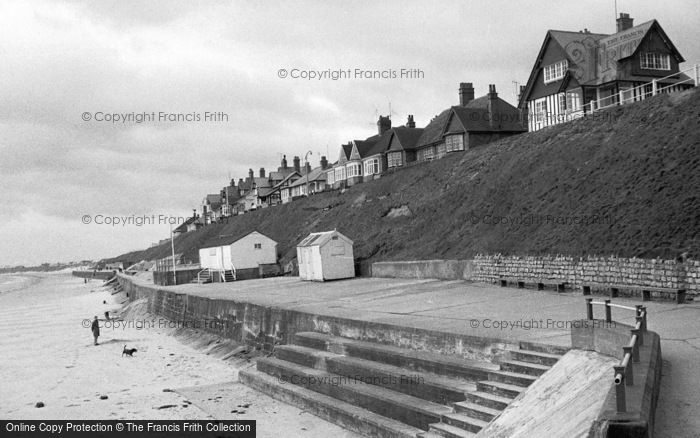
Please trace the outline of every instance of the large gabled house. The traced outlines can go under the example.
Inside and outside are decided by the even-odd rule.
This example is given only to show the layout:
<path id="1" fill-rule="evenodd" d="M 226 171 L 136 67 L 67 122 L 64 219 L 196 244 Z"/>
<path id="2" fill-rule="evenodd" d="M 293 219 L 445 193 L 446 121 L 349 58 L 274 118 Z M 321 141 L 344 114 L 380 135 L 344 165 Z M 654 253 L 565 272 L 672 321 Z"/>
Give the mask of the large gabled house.
<path id="1" fill-rule="evenodd" d="M 693 87 L 692 80 L 678 69 L 684 59 L 658 22 L 653 20 L 634 26 L 629 14 L 622 13 L 617 20 L 617 31 L 613 34 L 592 33 L 587 30 L 577 32 L 554 30 L 548 31 L 538 54 L 526 86 L 522 89 L 519 99 L 519 108 L 528 112 L 528 129 L 532 131 L 573 119 L 593 110 L 610 105 L 641 100 L 655 93 L 654 87 L 666 88 L 669 92 Z"/>

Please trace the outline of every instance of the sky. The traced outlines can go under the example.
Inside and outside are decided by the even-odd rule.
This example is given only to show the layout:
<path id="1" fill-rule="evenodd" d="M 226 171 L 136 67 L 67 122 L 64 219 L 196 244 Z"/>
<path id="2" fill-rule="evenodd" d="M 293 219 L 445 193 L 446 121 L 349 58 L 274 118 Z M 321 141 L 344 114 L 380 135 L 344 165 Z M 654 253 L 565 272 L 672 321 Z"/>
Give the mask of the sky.
<path id="1" fill-rule="evenodd" d="M 394 125 L 403 125 L 410 113 L 420 128 L 441 111 L 457 103 L 459 82 L 473 82 L 478 98 L 494 83 L 500 97 L 514 104 L 517 84 L 525 85 L 547 29 L 614 33 L 615 5 L 614 0 L 572 1 L 302 1 L 161 1 L 135 2 L 121 0 L 27 1 L 0 0 L 0 248 L 0 266 L 103 258 L 142 248 L 169 236 L 171 223 L 178 224 L 199 207 L 206 193 L 216 193 L 231 180 L 247 176 L 249 169 L 275 170 L 282 156 L 307 156 L 314 167 L 323 155 L 335 162 L 341 143 L 374 135 L 378 116 L 391 114 Z M 694 0 L 672 0 L 660 6 L 655 0 L 617 0 L 617 11 L 630 13 L 636 24 L 656 18 L 687 61 L 686 68 L 700 61 L 700 10 Z"/>

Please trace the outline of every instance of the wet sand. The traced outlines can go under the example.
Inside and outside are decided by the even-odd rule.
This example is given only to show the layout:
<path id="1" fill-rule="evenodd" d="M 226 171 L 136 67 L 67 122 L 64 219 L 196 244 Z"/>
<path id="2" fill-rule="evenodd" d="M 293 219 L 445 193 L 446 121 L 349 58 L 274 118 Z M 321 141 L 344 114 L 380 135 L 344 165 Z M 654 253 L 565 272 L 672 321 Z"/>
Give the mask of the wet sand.
<path id="1" fill-rule="evenodd" d="M 138 329 L 133 326 L 114 329 L 105 328 L 103 322 L 98 346 L 94 346 L 89 325 L 82 320 L 91 320 L 96 314 L 103 320 L 105 311 L 115 314 L 121 307 L 118 294 L 113 296 L 101 287 L 102 281 L 92 281 L 86 284 L 81 279 L 65 274 L 30 274 L 33 278 L 18 287 L 6 288 L 0 294 L 0 347 L 4 353 L 0 357 L 2 374 L 0 416 L 11 419 L 257 419 L 258 437 L 314 437 L 318 436 L 355 437 L 359 436 L 302 411 L 256 392 L 237 382 L 237 369 L 228 362 L 215 358 L 182 343 L 172 336 L 173 329 L 155 327 Z M 121 357 L 124 344 L 139 349 L 132 357 Z M 44 408 L 34 407 L 37 402 L 44 402 Z"/>

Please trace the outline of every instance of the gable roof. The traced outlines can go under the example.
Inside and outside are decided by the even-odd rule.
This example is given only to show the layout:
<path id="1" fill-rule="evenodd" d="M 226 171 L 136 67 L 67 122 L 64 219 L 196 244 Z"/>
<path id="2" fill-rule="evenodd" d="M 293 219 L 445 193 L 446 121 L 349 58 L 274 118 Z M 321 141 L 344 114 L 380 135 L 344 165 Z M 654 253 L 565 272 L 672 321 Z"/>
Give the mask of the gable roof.
<path id="1" fill-rule="evenodd" d="M 225 235 L 219 235 L 209 239 L 198 249 L 210 248 L 214 247 L 230 245 L 253 233 L 257 233 L 269 239 L 275 241 L 257 230 L 252 231 L 240 231 Z"/>
<path id="2" fill-rule="evenodd" d="M 535 81 L 543 67 L 542 60 L 551 42 L 555 42 L 566 55 L 569 62 L 576 65 L 577 75 L 571 76 L 583 85 L 599 85 L 608 80 L 616 78 L 604 73 L 611 65 L 636 54 L 645 38 L 649 35 L 652 30 L 657 31 L 676 59 L 679 63 L 685 61 L 660 25 L 657 20 L 653 19 L 623 31 L 612 34 L 600 34 L 554 30 L 548 30 L 528 80 L 525 91 L 521 96 L 518 107 L 522 108 L 530 98 Z M 562 84 L 550 83 L 545 93 L 556 92 L 555 88 Z M 624 76 L 626 80 L 634 79 Z"/>
<path id="3" fill-rule="evenodd" d="M 288 187 L 294 187 L 298 186 L 305 185 L 307 181 L 309 182 L 320 181 L 326 181 L 326 171 L 329 169 L 324 169 L 320 166 L 313 169 L 308 175 L 308 179 L 306 175 L 302 177 L 291 183 Z"/>
<path id="4" fill-rule="evenodd" d="M 449 125 L 449 121 L 454 117 L 457 118 L 464 129 L 468 132 L 485 132 L 504 131 L 508 132 L 519 131 L 526 131 L 527 129 L 521 121 L 520 111 L 499 97 L 491 99 L 486 95 L 471 101 L 465 106 L 454 106 L 444 126 L 445 131 Z"/>
<path id="5" fill-rule="evenodd" d="M 443 128 L 452 109 L 448 108 L 432 119 L 426 127 L 425 127 L 416 144 L 416 148 L 418 148 L 436 143 L 441 141 Z"/>
<path id="6" fill-rule="evenodd" d="M 333 237 L 341 238 L 352 245 L 353 241 L 346 236 L 335 230 L 332 231 L 320 232 L 310 234 L 300 242 L 297 246 L 298 247 L 322 246 L 329 242 L 329 241 L 333 240 Z"/>
<path id="7" fill-rule="evenodd" d="M 396 142 L 392 142 L 389 138 L 385 150 L 397 151 L 402 150 L 406 151 L 415 149 L 421 136 L 424 132 L 424 128 L 409 128 L 402 125 L 391 130 L 392 137 L 396 139 Z M 394 147 L 394 145 L 398 145 L 398 147 Z"/>

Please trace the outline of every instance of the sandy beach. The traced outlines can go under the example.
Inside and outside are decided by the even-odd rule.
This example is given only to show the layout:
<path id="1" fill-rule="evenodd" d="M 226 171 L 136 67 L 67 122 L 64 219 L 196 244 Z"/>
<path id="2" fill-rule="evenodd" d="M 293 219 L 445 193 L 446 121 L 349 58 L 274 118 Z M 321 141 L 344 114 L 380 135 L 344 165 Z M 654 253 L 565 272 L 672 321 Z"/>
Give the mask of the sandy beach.
<path id="1" fill-rule="evenodd" d="M 3 381 L 0 387 L 0 417 L 12 419 L 257 419 L 257 437 L 275 436 L 306 437 L 322 436 L 351 437 L 358 436 L 305 412 L 256 392 L 237 382 L 237 368 L 230 363 L 208 355 L 183 343 L 173 336 L 173 329 L 156 327 L 140 328 L 117 323 L 113 329 L 103 320 L 99 344 L 94 346 L 90 330 L 84 320 L 90 320 L 96 315 L 103 319 L 105 310 L 116 315 L 122 306 L 119 295 L 112 295 L 101 287 L 102 281 L 94 280 L 85 284 L 82 279 L 62 274 L 26 274 L 0 277 L 0 346 L 4 353 L 0 358 Z M 121 356 L 125 344 L 138 350 L 133 357 Z M 44 407 L 36 408 L 38 402 L 44 403 Z"/>

